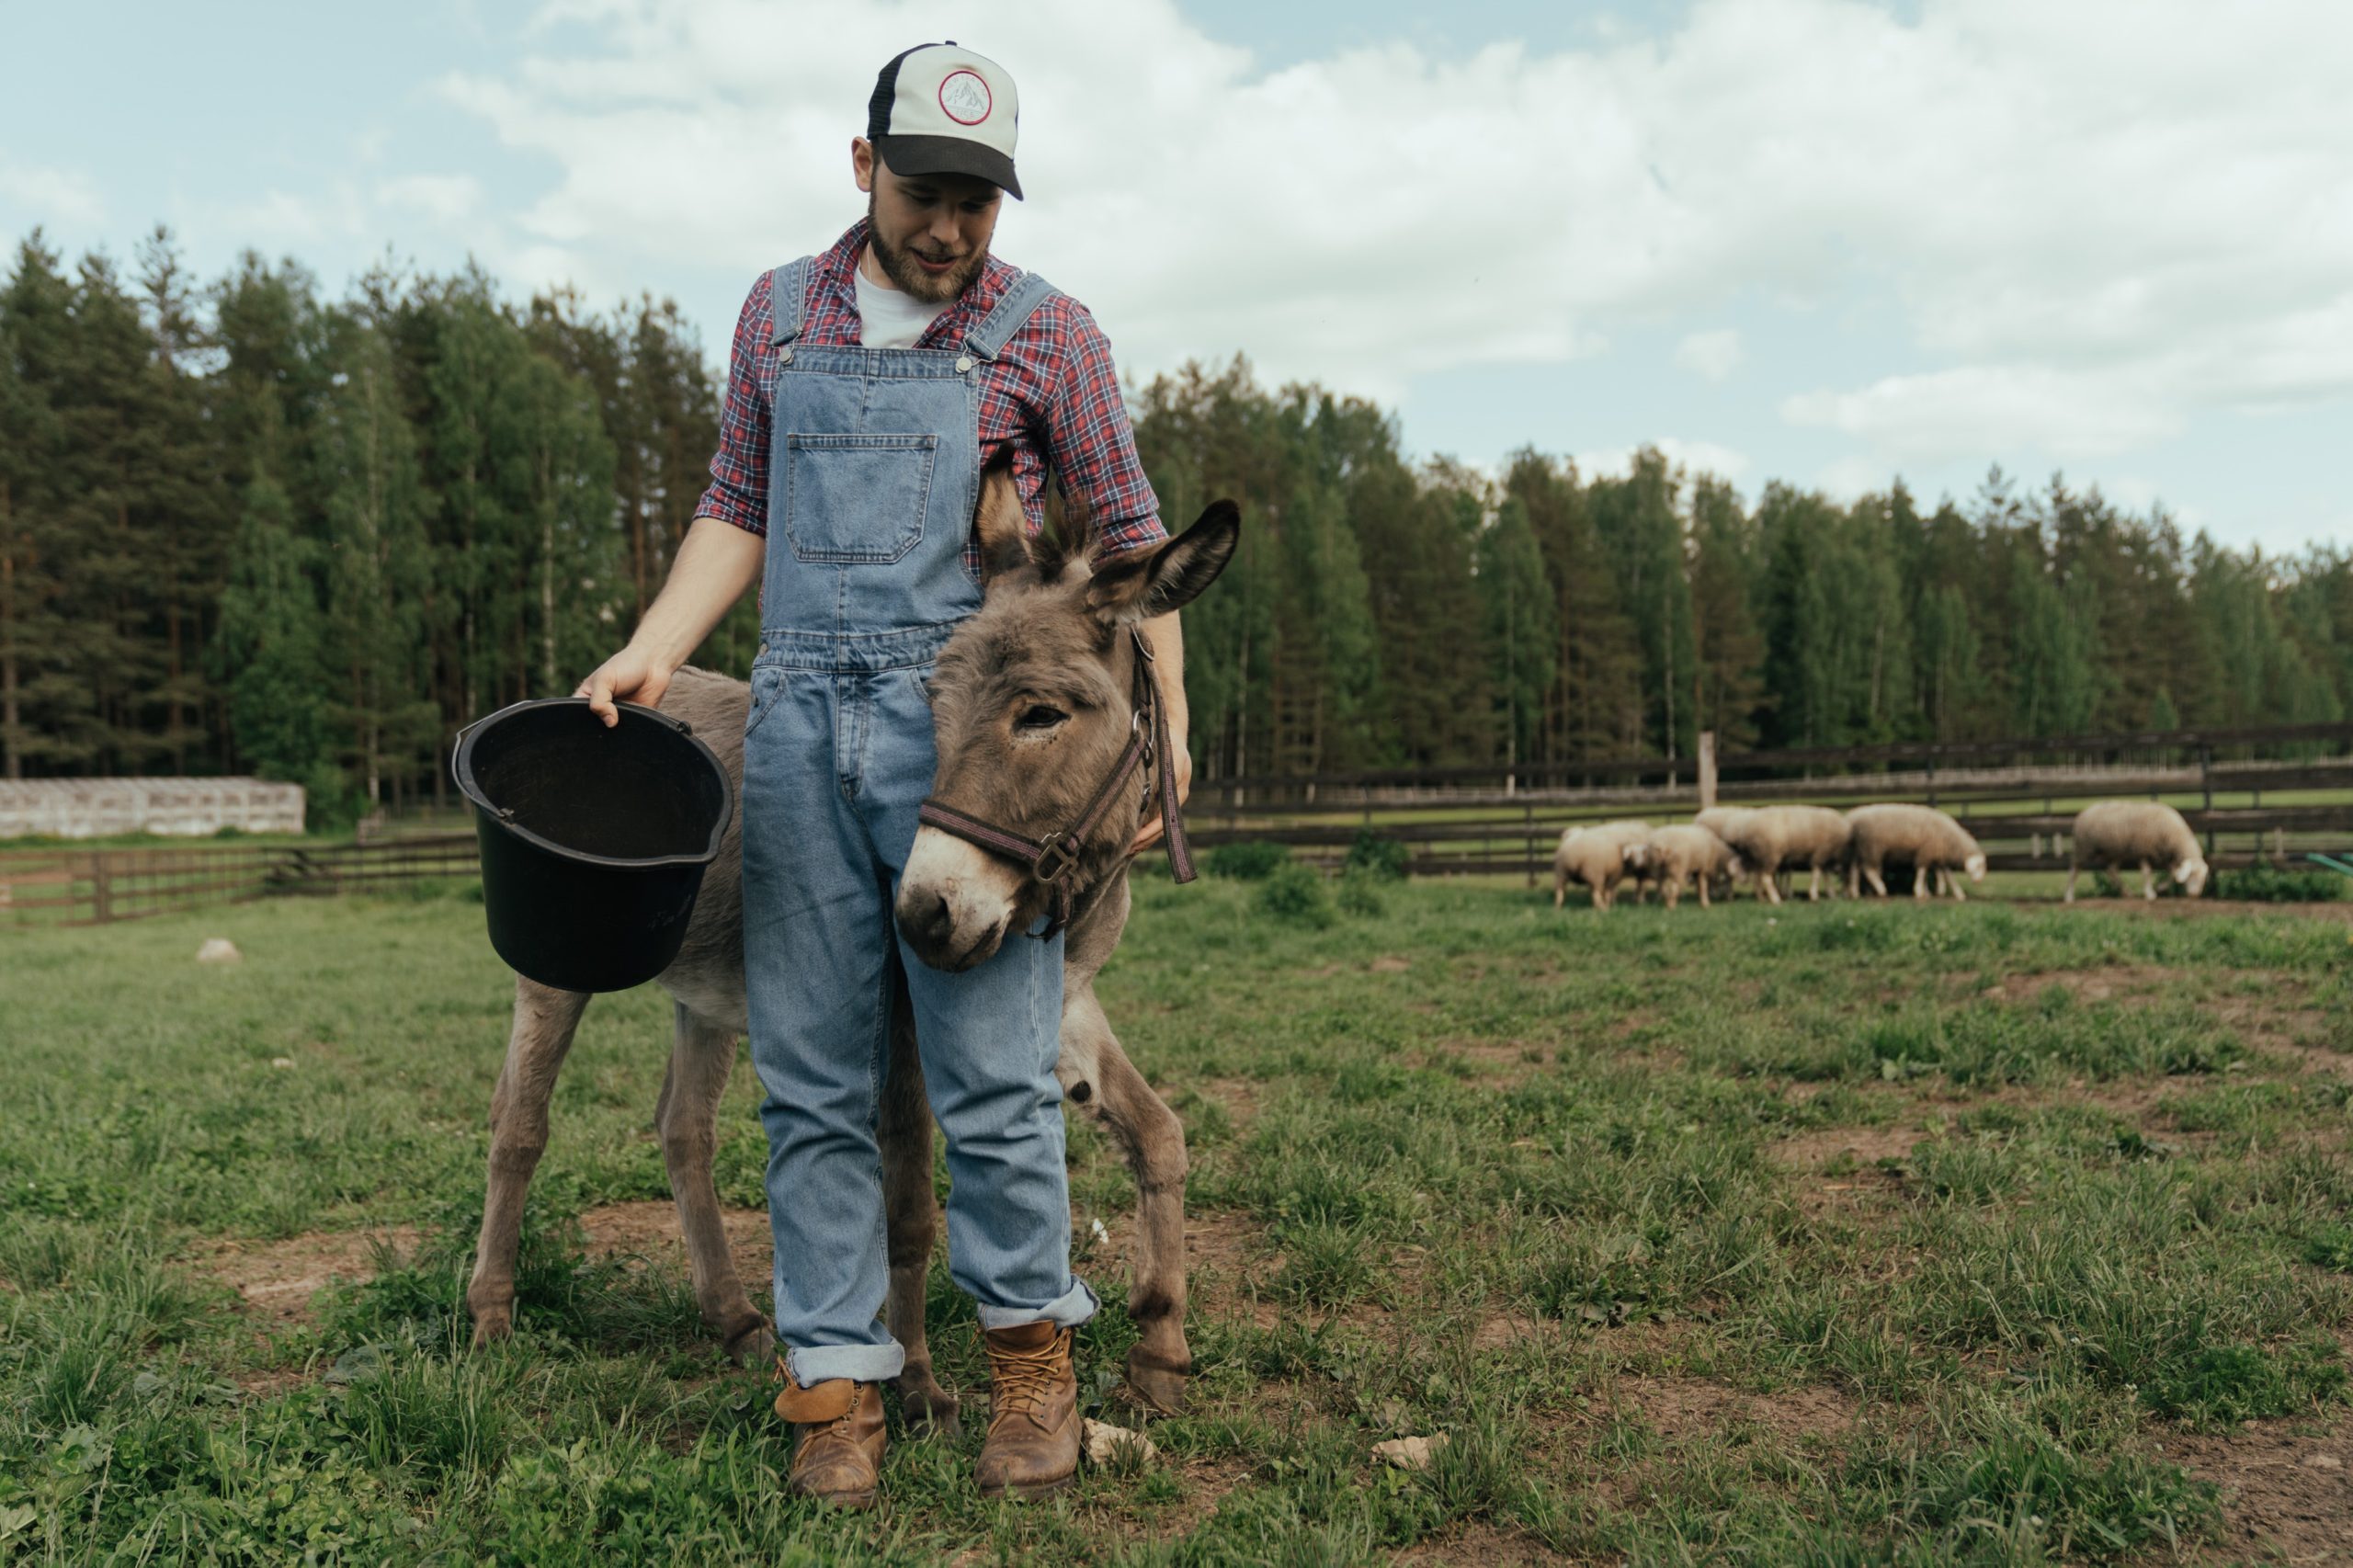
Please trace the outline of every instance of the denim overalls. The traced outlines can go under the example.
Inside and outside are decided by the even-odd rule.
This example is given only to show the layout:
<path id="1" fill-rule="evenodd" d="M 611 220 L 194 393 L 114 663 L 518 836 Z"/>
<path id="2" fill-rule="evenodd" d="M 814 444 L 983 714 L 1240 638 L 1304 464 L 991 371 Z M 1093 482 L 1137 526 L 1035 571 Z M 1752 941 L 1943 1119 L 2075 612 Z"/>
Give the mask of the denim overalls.
<path id="1" fill-rule="evenodd" d="M 1097 1303 L 1069 1269 L 1069 1210 L 1056 1062 L 1063 996 L 1063 938 L 1007 940 L 988 962 L 954 976 L 924 966 L 898 940 L 892 908 L 936 765 L 927 683 L 939 647 L 982 597 L 962 559 L 978 495 L 978 379 L 1053 289 L 1024 273 L 959 350 L 794 346 L 802 329 L 811 260 L 772 273 L 772 314 L 780 363 L 774 387 L 761 649 L 752 668 L 742 792 L 745 953 L 752 1060 L 764 1089 L 777 1328 L 797 1381 L 890 1380 L 903 1369 L 904 1352 L 881 1322 L 888 1273 L 876 1126 L 895 973 L 909 983 L 930 1105 L 944 1131 L 952 1184 L 947 1226 L 953 1278 L 977 1300 L 983 1327 L 1086 1321 Z"/>

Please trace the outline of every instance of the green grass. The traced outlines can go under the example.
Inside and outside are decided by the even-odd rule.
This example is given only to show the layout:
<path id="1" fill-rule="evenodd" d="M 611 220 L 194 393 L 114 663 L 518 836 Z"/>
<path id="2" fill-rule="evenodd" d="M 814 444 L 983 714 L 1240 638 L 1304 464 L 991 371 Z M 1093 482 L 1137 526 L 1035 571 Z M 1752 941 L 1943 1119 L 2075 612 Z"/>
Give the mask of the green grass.
<path id="1" fill-rule="evenodd" d="M 985 1505 L 970 1484 L 976 1438 L 894 1442 L 878 1515 L 837 1519 L 786 1499 L 777 1483 L 789 1453 L 759 1377 L 729 1369 L 699 1324 L 682 1271 L 596 1253 L 575 1221 L 584 1210 L 667 1196 L 649 1123 L 665 1062 L 667 997 L 649 989 L 597 1000 L 565 1069 L 525 1236 L 517 1340 L 470 1351 L 461 1295 L 512 986 L 464 896 L 268 903 L 108 927 L 0 936 L 0 1025 L 17 1087 L 0 1130 L 0 1562 L 930 1562 L 974 1550 L 983 1561 L 1176 1564 L 1533 1560 L 1825 1563 L 2234 1560 L 2246 1544 L 2212 1475 L 2167 1457 L 2272 1430 L 2343 1435 L 2352 1300 L 2353 948 L 2343 922 L 2299 915 L 2154 919 L 2136 908 L 1876 904 L 1558 913 L 1514 880 L 1335 889 L 1211 878 L 1185 890 L 1141 878 L 1131 933 L 1101 989 L 1131 1052 L 1187 1120 L 1192 1151 L 1194 1409 L 1152 1426 L 1162 1458 L 1092 1472 L 1061 1503 Z M 1070 1143 L 1083 1267 L 1114 1301 L 1084 1335 L 1087 1399 L 1127 1424 L 1105 1377 L 1134 1334 L 1120 1306 L 1132 1186 L 1106 1141 L 1075 1117 Z M 242 1310 L 210 1259 L 222 1244 L 395 1227 L 409 1237 L 283 1320 Z M 722 1111 L 718 1173 L 729 1203 L 762 1203 L 755 1086 L 741 1068 Z M 980 1390 L 971 1312 L 937 1261 L 929 1315 L 944 1379 Z M 1423 1474 L 1376 1465 L 1373 1443 L 1442 1431 L 1451 1441 Z M 239 943 L 242 965 L 199 968 L 194 949 L 216 933 Z"/>

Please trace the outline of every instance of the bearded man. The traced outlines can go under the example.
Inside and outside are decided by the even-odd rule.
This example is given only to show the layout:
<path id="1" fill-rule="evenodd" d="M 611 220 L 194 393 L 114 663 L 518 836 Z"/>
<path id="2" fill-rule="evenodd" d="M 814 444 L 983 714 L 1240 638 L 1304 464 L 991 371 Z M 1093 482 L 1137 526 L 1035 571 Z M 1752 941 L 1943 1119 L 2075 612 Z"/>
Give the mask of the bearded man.
<path id="1" fill-rule="evenodd" d="M 906 50 L 881 68 L 850 166 L 868 211 L 830 250 L 778 267 L 754 283 L 738 322 L 714 476 L 664 589 L 627 646 L 579 687 L 609 724 L 616 699 L 657 704 L 669 678 L 747 586 L 761 583 L 761 638 L 744 744 L 743 884 L 751 1055 L 763 1087 L 782 1390 L 775 1408 L 796 1430 L 790 1485 L 844 1506 L 871 1503 L 887 1437 L 879 1386 L 902 1371 L 904 1352 L 880 1321 L 888 1282 L 877 1120 L 895 986 L 910 993 L 931 1108 L 944 1132 L 951 1180 L 948 1229 L 952 1276 L 976 1301 L 992 1381 L 991 1423 L 976 1471 L 983 1494 L 1030 1497 L 1070 1483 L 1081 1437 L 1071 1341 L 1099 1303 L 1071 1270 L 1063 1133 L 1056 1078 L 1063 960 L 1060 932 L 1011 942 L 975 968 L 952 975 L 920 964 L 892 927 L 892 908 L 936 765 L 926 684 L 940 646 L 982 599 L 972 520 L 983 466 L 1007 450 L 1031 529 L 1040 526 L 1048 471 L 1116 554 L 1165 539 L 1105 339 L 1083 306 L 989 252 L 1004 195 L 1017 197 L 1015 85 L 1002 66 L 952 42 Z M 1180 790 L 1188 780 L 1180 640 L 1173 614 L 1147 625 L 1168 708 Z"/>

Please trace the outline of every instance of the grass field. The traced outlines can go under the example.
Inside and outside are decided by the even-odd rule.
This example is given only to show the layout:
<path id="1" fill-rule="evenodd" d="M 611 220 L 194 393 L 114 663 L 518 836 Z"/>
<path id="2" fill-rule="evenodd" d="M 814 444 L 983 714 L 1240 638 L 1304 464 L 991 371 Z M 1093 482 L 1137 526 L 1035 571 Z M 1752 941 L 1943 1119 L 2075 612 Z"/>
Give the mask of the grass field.
<path id="1" fill-rule="evenodd" d="M 651 989 L 597 1001 L 557 1092 L 553 1146 L 532 1196 L 517 1341 L 471 1353 L 460 1299 L 512 983 L 483 942 L 481 907 L 454 896 L 266 903 L 105 928 L 0 933 L 0 1017 L 17 1108 L 0 1130 L 0 1562 L 1688 1562 L 1856 1563 L 2353 1561 L 2347 1347 L 2353 1345 L 2353 909 L 1801 905 L 1554 914 L 1546 894 L 1498 884 L 1381 886 L 1344 914 L 1214 879 L 1185 890 L 1150 881 L 1103 994 L 1133 1055 L 1185 1118 L 1192 1143 L 1193 1411 L 1150 1426 L 1160 1458 L 1093 1471 L 1060 1503 L 984 1506 L 968 1479 L 977 1440 L 893 1441 L 877 1515 L 822 1517 L 780 1494 L 787 1448 L 758 1378 L 730 1369 L 695 1320 L 649 1125 L 665 1049 L 666 998 Z M 1106 1144 L 1074 1118 L 1073 1185 L 1083 1269 L 1117 1301 L 1131 1190 Z M 751 1075 L 739 1068 L 717 1163 L 747 1273 L 767 1271 Z M 946 1381 L 980 1392 L 971 1314 L 937 1267 L 930 1312 Z M 1082 1337 L 1085 1384 L 1107 1418 L 1135 1425 L 1105 1379 L 1132 1331 L 1114 1305 Z M 1373 1443 L 1443 1432 L 1450 1441 L 1421 1474 L 1379 1466 Z M 198 968 L 208 935 L 234 938 L 242 965 Z"/>

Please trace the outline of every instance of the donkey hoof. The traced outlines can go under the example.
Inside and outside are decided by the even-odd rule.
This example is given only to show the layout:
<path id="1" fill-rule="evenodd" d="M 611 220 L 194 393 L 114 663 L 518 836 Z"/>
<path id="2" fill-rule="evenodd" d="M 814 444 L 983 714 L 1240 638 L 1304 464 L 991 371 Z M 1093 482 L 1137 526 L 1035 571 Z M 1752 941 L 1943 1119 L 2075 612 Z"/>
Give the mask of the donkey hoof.
<path id="1" fill-rule="evenodd" d="M 473 1313 L 472 1347 L 479 1349 L 510 1337 L 512 1333 L 512 1307 L 502 1306 L 483 1309 Z"/>
<path id="2" fill-rule="evenodd" d="M 773 1351 L 773 1328 L 767 1318 L 756 1314 L 752 1319 L 725 1336 L 724 1348 L 733 1362 L 739 1367 L 763 1366 L 771 1358 Z"/>
<path id="3" fill-rule="evenodd" d="M 1174 1415 L 1181 1414 L 1186 1406 L 1188 1366 L 1186 1369 L 1173 1369 L 1143 1357 L 1140 1346 L 1131 1351 L 1126 1363 L 1126 1387 L 1133 1400 L 1156 1415 Z"/>
<path id="4" fill-rule="evenodd" d="M 909 1432 L 956 1440 L 961 1434 L 959 1401 L 936 1383 L 908 1386 L 903 1382 L 900 1388 L 902 1411 Z"/>

